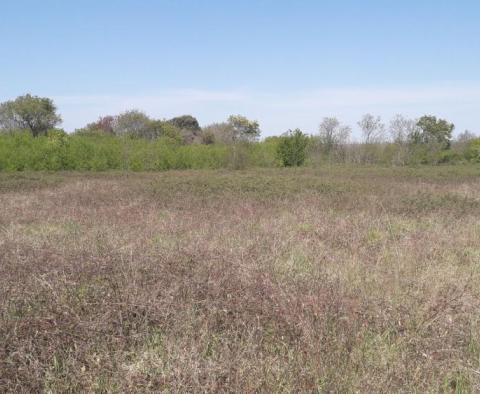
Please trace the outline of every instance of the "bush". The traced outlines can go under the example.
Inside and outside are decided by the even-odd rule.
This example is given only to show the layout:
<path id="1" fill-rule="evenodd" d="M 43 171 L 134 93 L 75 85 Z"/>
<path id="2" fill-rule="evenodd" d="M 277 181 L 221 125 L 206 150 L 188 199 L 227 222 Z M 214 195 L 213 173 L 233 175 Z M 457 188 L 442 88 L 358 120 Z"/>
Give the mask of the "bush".
<path id="1" fill-rule="evenodd" d="M 269 138 L 261 143 L 255 143 L 250 145 L 250 150 L 249 155 L 250 161 L 249 165 L 256 167 L 278 167 L 282 165 L 282 163 L 277 154 L 277 152 L 279 141 L 279 137 L 275 138 Z"/>
<path id="2" fill-rule="evenodd" d="M 480 163 L 480 138 L 475 138 L 477 139 L 474 139 L 469 142 L 465 151 L 465 158 L 469 161 L 477 163 Z"/>
<path id="3" fill-rule="evenodd" d="M 454 164 L 462 161 L 462 156 L 457 152 L 450 149 L 449 150 L 439 151 L 437 155 L 436 162 L 440 164 Z"/>
<path id="4" fill-rule="evenodd" d="M 309 139 L 301 130 L 297 129 L 293 131 L 288 131 L 286 136 L 282 137 L 277 147 L 277 154 L 282 163 L 285 167 L 294 166 L 299 166 L 303 165 L 306 159 L 306 150 L 308 145 Z"/>
<path id="5" fill-rule="evenodd" d="M 118 170 L 151 171 L 174 169 L 216 169 L 221 168 L 240 169 L 255 167 L 299 166 L 307 163 L 312 164 L 323 161 L 328 158 L 337 163 L 365 163 L 365 145 L 349 145 L 342 156 L 329 156 L 315 148 L 315 141 L 298 130 L 293 131 L 282 137 L 273 137 L 257 143 L 239 142 L 231 144 L 183 145 L 174 137 L 162 137 L 152 140 L 127 136 L 116 136 L 105 133 L 84 133 L 66 134 L 63 130 L 53 129 L 42 135 L 34 138 L 30 132 L 23 131 L 0 133 L 0 171 L 53 171 L 64 170 L 95 171 Z M 460 148 L 455 146 L 449 150 L 433 149 L 431 144 L 411 144 L 407 145 L 387 144 L 369 145 L 369 163 L 380 165 L 407 165 L 454 163 L 465 161 L 480 163 L 480 138 L 470 141 Z"/>
<path id="6" fill-rule="evenodd" d="M 65 170 L 96 171 L 115 170 L 149 171 L 175 169 L 233 168 L 238 169 L 250 166 L 270 166 L 274 161 L 274 155 L 271 144 L 252 144 L 240 143 L 233 146 L 219 144 L 203 145 L 181 145 L 175 138 L 163 137 L 153 140 L 125 136 L 119 137 L 103 133 L 77 134 L 69 135 L 60 130 L 51 130 L 45 136 L 33 137 L 29 132 L 20 132 L 0 134 L 0 171 L 46 170 L 50 171 Z"/>

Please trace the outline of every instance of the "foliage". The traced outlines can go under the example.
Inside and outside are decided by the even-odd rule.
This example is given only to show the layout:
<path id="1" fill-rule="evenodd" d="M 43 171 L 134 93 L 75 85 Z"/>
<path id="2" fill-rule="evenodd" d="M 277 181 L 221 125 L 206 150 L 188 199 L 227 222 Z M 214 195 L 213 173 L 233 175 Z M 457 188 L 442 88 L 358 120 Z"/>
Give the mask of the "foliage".
<path id="1" fill-rule="evenodd" d="M 153 120 L 143 113 L 136 110 L 130 110 L 115 116 L 107 116 L 101 117 L 95 122 L 88 124 L 83 128 L 75 131 L 76 135 L 96 135 L 100 134 L 109 135 L 125 136 L 137 138 L 153 139 L 167 137 L 175 140 L 179 143 L 183 141 L 180 131 L 175 125 L 168 121 L 160 120 Z"/>
<path id="2" fill-rule="evenodd" d="M 456 141 L 462 143 L 468 142 L 477 138 L 476 134 L 473 133 L 468 130 L 465 130 L 465 131 L 461 133 L 457 136 Z"/>
<path id="3" fill-rule="evenodd" d="M 213 123 L 204 127 L 202 131 L 202 142 L 207 143 L 215 143 L 232 144 L 238 142 L 256 142 L 261 134 L 258 121 L 252 121 L 241 115 L 231 115 L 226 122 Z"/>
<path id="4" fill-rule="evenodd" d="M 295 166 L 299 166 L 303 165 L 306 159 L 306 150 L 309 140 L 308 136 L 306 136 L 300 129 L 296 129 L 293 131 L 289 130 L 279 143 L 277 147 L 277 153 L 279 158 L 285 167 Z"/>
<path id="5" fill-rule="evenodd" d="M 229 144 L 233 143 L 234 133 L 233 128 L 231 124 L 226 122 L 222 122 L 218 123 L 215 123 L 205 126 L 202 131 L 202 140 L 207 141 L 213 141 L 214 143 Z"/>
<path id="6" fill-rule="evenodd" d="M 469 161 L 477 163 L 480 163 L 480 138 L 476 138 L 469 141 L 465 153 L 465 158 Z"/>
<path id="7" fill-rule="evenodd" d="M 204 144 L 208 145 L 213 144 L 216 142 L 216 138 L 214 133 L 212 131 L 208 130 L 202 130 L 201 136 L 201 140 L 202 144 Z"/>
<path id="8" fill-rule="evenodd" d="M 186 144 L 190 144 L 202 142 L 202 136 L 201 134 L 202 130 L 196 118 L 190 115 L 181 115 L 183 116 L 178 116 L 169 120 L 163 123 L 167 124 L 174 129 L 177 130 L 178 137 Z"/>
<path id="9" fill-rule="evenodd" d="M 438 119 L 434 116 L 426 115 L 419 119 L 417 123 L 418 129 L 413 132 L 410 136 L 411 142 L 415 144 L 424 144 L 437 145 L 441 149 L 448 149 L 450 146 L 451 139 L 454 128 L 454 124 L 450 123 L 443 119 Z"/>
<path id="10" fill-rule="evenodd" d="M 127 135 L 133 137 L 138 137 L 151 139 L 155 137 L 155 133 L 151 126 L 151 121 L 149 117 L 144 113 L 140 111 L 136 110 L 128 110 L 116 116 L 113 123 L 113 131 L 115 135 Z"/>
<path id="11" fill-rule="evenodd" d="M 228 123 L 230 126 L 232 134 L 232 141 L 255 141 L 259 138 L 261 131 L 260 133 L 259 123 L 256 121 L 252 121 L 241 115 L 231 115 L 228 119 Z"/>
<path id="12" fill-rule="evenodd" d="M 337 118 L 333 117 L 325 117 L 319 127 L 319 134 L 318 139 L 324 152 L 328 155 L 334 151 L 339 149 L 342 145 L 346 144 L 350 136 L 351 132 L 351 128 L 348 126 L 342 125 Z"/>
<path id="13" fill-rule="evenodd" d="M 409 119 L 398 113 L 390 122 L 389 129 L 391 139 L 394 143 L 399 144 L 403 144 L 407 142 L 409 136 L 415 133 L 418 127 L 417 125 L 417 121 L 413 119 Z"/>
<path id="14" fill-rule="evenodd" d="M 363 135 L 365 144 L 367 144 L 383 142 L 385 133 L 385 126 L 382 122 L 380 117 L 375 117 L 371 114 L 365 114 L 362 118 L 357 124 L 361 128 Z"/>
<path id="15" fill-rule="evenodd" d="M 80 134 L 110 134 L 110 135 L 114 134 L 115 117 L 110 115 L 100 117 L 96 122 L 89 123 L 83 128 L 75 131 Z"/>
<path id="16" fill-rule="evenodd" d="M 183 142 L 180 130 L 173 124 L 167 121 L 161 120 L 151 120 L 148 126 L 149 130 L 150 130 L 149 134 L 151 139 L 167 137 L 179 143 Z"/>
<path id="17" fill-rule="evenodd" d="M 56 111 L 56 107 L 51 99 L 26 94 L 26 95 L 17 97 L 15 100 L 5 102 L 0 104 L 0 130 L 6 131 L 10 131 L 18 129 L 22 129 L 29 130 L 34 137 L 44 134 L 50 129 L 62 122 L 61 118 Z"/>
<path id="18" fill-rule="evenodd" d="M 140 138 L 132 138 L 127 135 L 118 137 L 106 134 L 87 134 L 77 133 L 69 135 L 59 130 L 51 130 L 46 135 L 35 138 L 29 133 L 20 131 L 7 134 L 0 134 L 0 171 L 47 170 L 90 170 L 94 171 L 121 170 L 148 171 L 152 170 L 218 168 L 241 168 L 259 166 L 274 166 L 276 162 L 274 146 L 270 143 L 259 143 L 255 144 L 243 143 L 231 145 L 216 144 L 204 145 L 183 145 L 175 138 L 165 136 L 152 140 Z"/>
<path id="19" fill-rule="evenodd" d="M 291 131 L 281 137 L 270 137 L 258 143 L 260 132 L 259 123 L 240 115 L 231 115 L 226 122 L 214 123 L 201 129 L 197 119 L 190 115 L 183 115 L 167 120 L 152 119 L 139 110 L 129 110 L 114 116 L 104 116 L 69 135 L 53 127 L 61 120 L 51 99 L 28 95 L 0 104 L 0 165 L 0 170 L 58 170 L 62 169 L 93 170 L 121 169 L 144 170 L 179 168 L 219 168 L 223 167 L 239 169 L 255 166 L 296 166 L 308 162 L 311 166 L 323 163 L 342 163 L 392 165 L 438 164 L 480 161 L 478 143 L 473 133 L 466 131 L 458 136 L 452 145 L 451 140 L 454 125 L 434 116 L 424 116 L 418 120 L 409 119 L 397 114 L 389 123 L 390 143 L 385 140 L 385 127 L 380 118 L 366 113 L 358 124 L 364 134 L 364 144 L 348 143 L 351 129 L 332 116 L 323 119 L 317 136 L 308 137 L 299 130 Z M 209 146 L 205 148 L 196 147 L 188 148 L 183 146 L 192 144 Z M 207 160 L 203 155 L 212 157 Z"/>
<path id="20" fill-rule="evenodd" d="M 201 129 L 198 120 L 194 117 L 190 115 L 181 115 L 183 116 L 175 117 L 167 121 L 179 129 L 184 129 L 189 130 L 195 132 L 199 132 Z"/>
<path id="21" fill-rule="evenodd" d="M 300 165 L 307 162 L 311 165 L 316 165 L 327 159 L 329 163 L 375 164 L 385 166 L 455 163 L 468 161 L 473 162 L 480 162 L 480 139 L 475 139 L 462 146 L 453 145 L 451 149 L 432 150 L 428 144 L 347 144 L 342 155 L 336 153 L 328 158 L 315 148 L 316 139 L 294 131 L 285 136 L 268 138 L 261 142 L 249 143 L 240 141 L 234 144 L 223 144 L 219 143 L 183 145 L 175 133 L 176 128 L 168 123 L 162 123 L 164 135 L 152 140 L 126 136 L 116 136 L 103 133 L 81 133 L 67 134 L 61 130 L 51 129 L 44 135 L 35 137 L 29 132 L 20 130 L 15 132 L 0 134 L 0 171 L 47 170 L 89 170 L 93 171 L 114 170 L 131 170 L 142 171 L 193 168 L 226 168 L 239 169 L 253 167 L 271 167 Z M 167 136 L 168 127 L 173 127 L 173 137 Z"/>
<path id="22" fill-rule="evenodd" d="M 179 135 L 185 144 L 199 143 L 202 141 L 201 130 L 197 119 L 190 115 L 184 115 L 170 119 L 167 123 L 171 126 L 178 130 Z"/>

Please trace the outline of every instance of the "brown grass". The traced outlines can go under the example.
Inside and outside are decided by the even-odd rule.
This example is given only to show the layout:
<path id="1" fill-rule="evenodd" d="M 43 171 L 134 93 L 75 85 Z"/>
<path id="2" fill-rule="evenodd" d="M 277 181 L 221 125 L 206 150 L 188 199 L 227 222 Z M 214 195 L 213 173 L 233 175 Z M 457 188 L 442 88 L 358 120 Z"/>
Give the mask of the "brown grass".
<path id="1" fill-rule="evenodd" d="M 332 167 L 320 169 L 180 172 L 141 174 L 0 174 L 0 392 L 200 392 L 472 392 L 480 390 L 480 175 L 478 167 L 448 167 L 413 169 L 389 169 Z"/>

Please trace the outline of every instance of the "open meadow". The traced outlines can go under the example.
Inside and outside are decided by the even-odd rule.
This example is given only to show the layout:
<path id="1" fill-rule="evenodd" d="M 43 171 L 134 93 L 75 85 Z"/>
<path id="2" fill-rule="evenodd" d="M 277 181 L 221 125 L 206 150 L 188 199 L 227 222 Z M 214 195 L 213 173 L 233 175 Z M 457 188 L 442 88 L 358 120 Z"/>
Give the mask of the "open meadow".
<path id="1" fill-rule="evenodd" d="M 58 172 L 0 173 L 0 392 L 171 392 L 365 392 L 467 393 L 480 391 L 480 166 L 469 165 L 405 168 L 337 166 L 313 168 L 175 171 L 149 173 L 115 172 L 94 173 Z"/>

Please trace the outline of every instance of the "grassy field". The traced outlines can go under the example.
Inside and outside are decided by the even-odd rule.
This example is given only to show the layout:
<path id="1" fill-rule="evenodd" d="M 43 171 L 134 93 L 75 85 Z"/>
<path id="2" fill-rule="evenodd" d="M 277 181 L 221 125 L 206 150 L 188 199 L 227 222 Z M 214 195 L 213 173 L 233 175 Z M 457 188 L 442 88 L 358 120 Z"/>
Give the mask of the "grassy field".
<path id="1" fill-rule="evenodd" d="M 24 173 L 0 174 L 0 392 L 356 392 L 429 392 L 464 393 L 480 391 L 480 166 L 406 168 L 358 168 L 336 167 L 234 171 L 177 171 L 158 173 Z"/>

